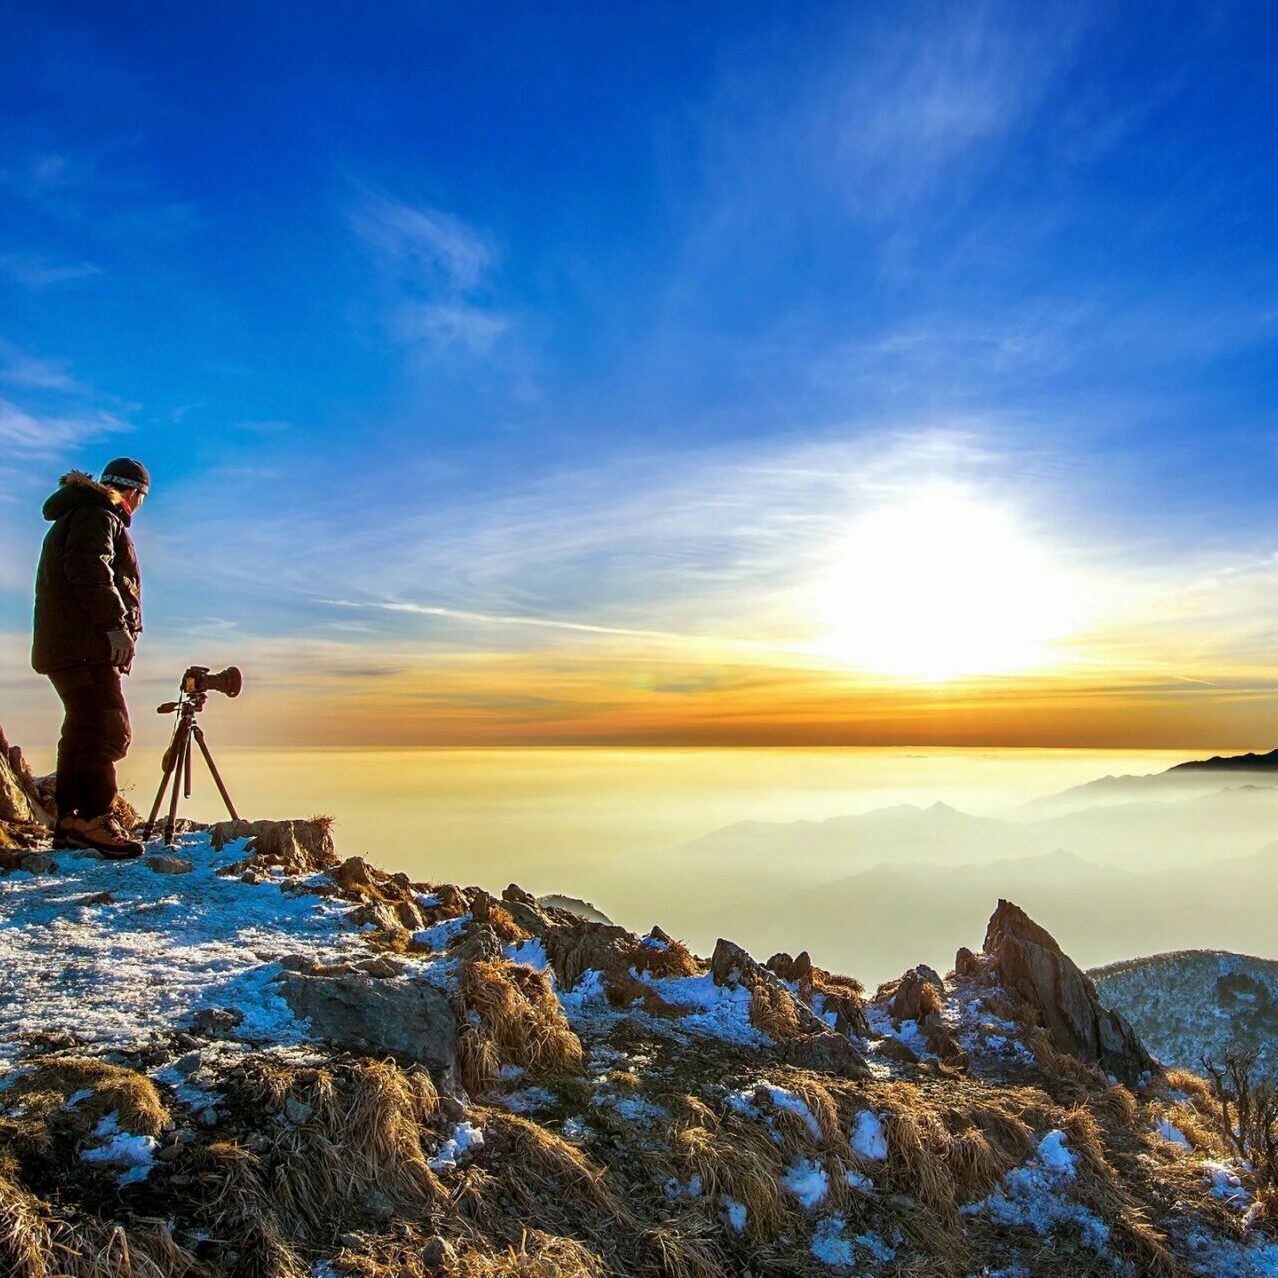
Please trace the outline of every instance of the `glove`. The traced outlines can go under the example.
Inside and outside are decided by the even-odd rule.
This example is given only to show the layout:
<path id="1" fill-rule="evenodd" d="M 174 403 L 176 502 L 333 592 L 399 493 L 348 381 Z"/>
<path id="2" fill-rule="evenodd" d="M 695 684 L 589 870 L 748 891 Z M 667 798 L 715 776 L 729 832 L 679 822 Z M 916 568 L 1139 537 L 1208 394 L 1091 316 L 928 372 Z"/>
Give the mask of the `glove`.
<path id="1" fill-rule="evenodd" d="M 110 661 L 111 665 L 127 673 L 131 667 L 135 652 L 135 641 L 128 631 L 121 629 L 107 631 L 107 636 L 110 646 Z"/>

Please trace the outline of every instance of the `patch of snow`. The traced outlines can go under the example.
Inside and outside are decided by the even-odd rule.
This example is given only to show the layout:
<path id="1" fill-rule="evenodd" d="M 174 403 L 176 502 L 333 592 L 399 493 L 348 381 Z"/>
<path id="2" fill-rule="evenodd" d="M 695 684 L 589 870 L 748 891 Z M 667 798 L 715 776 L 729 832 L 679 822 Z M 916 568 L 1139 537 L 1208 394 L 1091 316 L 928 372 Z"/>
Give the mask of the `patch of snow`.
<path id="1" fill-rule="evenodd" d="M 1072 1179 L 1076 1173 L 1076 1158 L 1068 1148 L 1068 1136 L 1060 1130 L 1052 1130 L 1040 1141 L 1037 1150 L 1037 1156 L 1044 1167 Z"/>
<path id="2" fill-rule="evenodd" d="M 883 1263 L 887 1263 L 895 1258 L 895 1251 L 891 1248 L 873 1231 L 854 1236 L 854 1243 L 868 1251 L 873 1259 Z"/>
<path id="3" fill-rule="evenodd" d="M 1244 1209 L 1250 1204 L 1252 1196 L 1244 1186 L 1238 1173 L 1240 1165 L 1237 1159 L 1223 1162 L 1206 1160 L 1201 1164 L 1211 1185 L 1212 1195 L 1234 1207 Z"/>
<path id="4" fill-rule="evenodd" d="M 795 1196 L 806 1210 L 811 1211 L 827 1197 L 829 1190 L 829 1177 L 823 1163 L 802 1156 L 792 1162 L 781 1181 L 782 1187 Z"/>
<path id="5" fill-rule="evenodd" d="M 588 1005 L 606 1003 L 606 985 L 604 973 L 597 969 L 588 969 L 580 975 L 572 990 L 555 990 L 561 1006 L 567 1011 L 582 1012 Z"/>
<path id="6" fill-rule="evenodd" d="M 641 939 L 641 944 L 647 948 L 659 951 L 666 951 L 670 948 L 669 943 L 658 938 L 648 936 Z"/>
<path id="7" fill-rule="evenodd" d="M 668 1116 L 667 1110 L 638 1096 L 619 1096 L 614 1093 L 601 1093 L 594 1096 L 591 1103 L 597 1107 L 611 1109 L 624 1119 L 641 1125 L 650 1126 L 658 1120 Z"/>
<path id="8" fill-rule="evenodd" d="M 182 836 L 180 854 L 196 867 L 181 878 L 181 890 L 175 894 L 171 877 L 149 873 L 143 864 L 63 857 L 57 886 L 66 894 L 51 894 L 45 877 L 11 876 L 0 879 L 0 970 L 37 969 L 48 979 L 17 987 L 18 996 L 0 1003 L 0 1041 L 35 1031 L 73 1031 L 79 1039 L 99 1044 L 124 1043 L 181 1028 L 195 1011 L 209 1007 L 235 1007 L 245 1018 L 233 1036 L 250 1041 L 301 1043 L 307 1034 L 272 981 L 282 969 L 257 957 L 258 953 L 316 952 L 329 961 L 364 951 L 345 918 L 349 905 L 283 889 L 288 885 L 273 881 L 254 885 L 215 872 L 233 856 L 229 849 L 214 853 L 207 833 Z M 75 908 L 71 901 L 109 889 L 116 901 L 86 910 Z"/>
<path id="9" fill-rule="evenodd" d="M 885 1161 L 888 1155 L 887 1137 L 880 1117 L 872 1111 L 865 1110 L 858 1113 L 850 1136 L 853 1151 L 860 1157 L 873 1161 Z"/>
<path id="10" fill-rule="evenodd" d="M 699 1198 L 703 1191 L 703 1182 L 699 1173 L 693 1173 L 685 1184 L 675 1177 L 668 1178 L 663 1187 L 666 1197 L 672 1200 L 684 1198 L 691 1199 Z"/>
<path id="11" fill-rule="evenodd" d="M 457 939 L 474 917 L 468 913 L 457 917 L 448 919 L 413 934 L 414 941 L 434 951 L 444 951 Z"/>
<path id="12" fill-rule="evenodd" d="M 503 955 L 510 961 L 529 967 L 538 972 L 546 972 L 550 965 L 543 940 L 539 937 L 505 945 Z"/>
<path id="13" fill-rule="evenodd" d="M 844 1174 L 845 1181 L 851 1187 L 866 1195 L 872 1194 L 876 1188 L 873 1181 L 870 1177 L 849 1168 Z"/>
<path id="14" fill-rule="evenodd" d="M 745 1204 L 726 1194 L 720 1194 L 720 1204 L 724 1209 L 728 1227 L 734 1232 L 739 1234 L 744 1232 L 748 1218 L 748 1210 Z"/>
<path id="15" fill-rule="evenodd" d="M 637 973 L 637 979 L 649 986 L 670 1003 L 692 1007 L 693 1011 L 679 1019 L 677 1023 L 682 1028 L 742 1045 L 761 1046 L 770 1044 L 771 1040 L 750 1024 L 749 1015 L 752 999 L 749 989 L 743 986 L 720 986 L 715 984 L 711 973 L 680 977 L 653 978 L 650 973 Z"/>
<path id="16" fill-rule="evenodd" d="M 795 1114 L 803 1120 L 814 1140 L 819 1141 L 822 1137 L 822 1130 L 807 1103 L 796 1093 L 787 1089 L 767 1084 L 772 1102 L 778 1109 Z"/>
<path id="17" fill-rule="evenodd" d="M 67 1111 L 74 1108 L 83 1101 L 88 1099 L 94 1095 L 94 1089 L 80 1089 L 68 1096 L 62 1108 Z"/>
<path id="18" fill-rule="evenodd" d="M 556 1102 L 554 1094 L 542 1087 L 530 1087 L 496 1098 L 497 1103 L 514 1113 L 524 1114 L 536 1112 L 553 1106 Z"/>
<path id="19" fill-rule="evenodd" d="M 589 1136 L 589 1130 L 582 1116 L 571 1116 L 563 1121 L 561 1131 L 564 1138 L 573 1143 L 581 1143 Z"/>
<path id="20" fill-rule="evenodd" d="M 843 1237 L 846 1222 L 841 1216 L 832 1216 L 820 1222 L 813 1233 L 810 1244 L 810 1251 L 814 1258 L 833 1268 L 851 1268 L 855 1263 L 855 1253 L 851 1242 Z"/>
<path id="21" fill-rule="evenodd" d="M 419 906 L 425 909 L 437 907 L 442 904 L 439 897 L 434 894 L 418 894 L 416 899 Z"/>
<path id="22" fill-rule="evenodd" d="M 1108 1255 L 1109 1227 L 1094 1211 L 1068 1196 L 1066 1187 L 1076 1176 L 1075 1156 L 1068 1148 L 1068 1137 L 1061 1131 L 1051 1131 L 1040 1141 L 1035 1154 L 1028 1163 L 1007 1173 L 996 1190 L 988 1198 L 959 1208 L 962 1215 L 986 1214 L 1003 1223 L 1029 1227 L 1042 1236 L 1050 1236 L 1062 1225 L 1078 1228 L 1083 1244 L 1100 1255 Z"/>
<path id="23" fill-rule="evenodd" d="M 114 1111 L 100 1120 L 93 1132 L 93 1137 L 104 1141 L 103 1144 L 81 1150 L 80 1157 L 82 1161 L 126 1168 L 117 1180 L 122 1187 L 146 1179 L 152 1169 L 154 1152 L 158 1147 L 158 1142 L 151 1136 L 130 1134 L 119 1129 L 118 1114 Z"/>
<path id="24" fill-rule="evenodd" d="M 484 1135 L 482 1129 L 467 1121 L 455 1125 L 451 1135 L 429 1161 L 430 1168 L 435 1171 L 456 1168 L 460 1159 L 472 1148 L 481 1148 L 484 1143 Z"/>
<path id="25" fill-rule="evenodd" d="M 771 1136 L 775 1142 L 780 1143 L 781 1137 L 771 1116 L 760 1109 L 756 1097 L 761 1090 L 766 1092 L 774 1108 L 795 1114 L 802 1119 L 814 1141 L 820 1141 L 823 1135 L 820 1126 L 808 1105 L 797 1093 L 771 1083 L 766 1079 L 761 1079 L 746 1087 L 730 1093 L 725 1097 L 725 1103 L 729 1109 L 745 1117 L 766 1122 Z"/>
<path id="26" fill-rule="evenodd" d="M 1192 1149 L 1192 1145 L 1179 1128 L 1168 1118 L 1164 1116 L 1157 1120 L 1154 1130 L 1164 1140 L 1187 1151 Z"/>

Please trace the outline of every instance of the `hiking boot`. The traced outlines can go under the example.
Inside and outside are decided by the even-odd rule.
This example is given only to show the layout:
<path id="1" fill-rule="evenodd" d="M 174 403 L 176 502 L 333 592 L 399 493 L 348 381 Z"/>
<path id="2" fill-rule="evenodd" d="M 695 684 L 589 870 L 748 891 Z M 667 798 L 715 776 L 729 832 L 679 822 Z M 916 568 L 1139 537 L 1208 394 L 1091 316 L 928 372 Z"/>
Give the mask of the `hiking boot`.
<path id="1" fill-rule="evenodd" d="M 63 831 L 68 846 L 97 850 L 105 859 L 131 859 L 143 856 L 144 849 L 141 843 L 131 838 L 115 818 L 109 815 L 104 815 L 89 819 L 75 817 L 67 818 Z"/>
<path id="2" fill-rule="evenodd" d="M 52 836 L 52 850 L 64 850 L 81 846 L 71 840 L 70 825 L 74 818 L 58 818 L 55 824 Z"/>

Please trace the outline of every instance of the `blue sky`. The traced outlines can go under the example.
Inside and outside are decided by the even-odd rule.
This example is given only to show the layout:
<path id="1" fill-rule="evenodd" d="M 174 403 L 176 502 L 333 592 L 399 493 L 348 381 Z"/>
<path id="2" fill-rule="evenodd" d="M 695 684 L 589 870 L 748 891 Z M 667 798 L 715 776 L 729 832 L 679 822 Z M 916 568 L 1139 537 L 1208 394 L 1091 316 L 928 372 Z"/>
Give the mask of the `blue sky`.
<path id="1" fill-rule="evenodd" d="M 150 623 L 138 681 L 168 682 L 189 658 L 253 660 L 268 688 L 303 674 L 332 722 L 369 724 L 405 694 L 427 707 L 405 732 L 416 740 L 432 716 L 519 727 L 518 739 L 554 739 L 553 723 L 602 740 L 639 689 L 671 688 L 649 718 L 683 723 L 700 689 L 729 687 L 748 701 L 756 649 L 811 669 L 821 594 L 859 516 L 937 486 L 998 510 L 1054 571 L 1087 581 L 1088 604 L 1053 649 L 1055 666 L 1119 681 L 1236 680 L 1257 714 L 1274 710 L 1262 656 L 1271 643 L 1278 465 L 1278 170 L 1271 154 L 1278 95 L 1278 12 L 1265 5 L 363 5 L 115 6 L 5 4 L 0 105 L 0 518 L 4 697 L 34 724 L 47 693 L 24 668 L 39 503 L 63 469 L 128 452 L 152 467 L 156 489 L 138 524 Z"/>

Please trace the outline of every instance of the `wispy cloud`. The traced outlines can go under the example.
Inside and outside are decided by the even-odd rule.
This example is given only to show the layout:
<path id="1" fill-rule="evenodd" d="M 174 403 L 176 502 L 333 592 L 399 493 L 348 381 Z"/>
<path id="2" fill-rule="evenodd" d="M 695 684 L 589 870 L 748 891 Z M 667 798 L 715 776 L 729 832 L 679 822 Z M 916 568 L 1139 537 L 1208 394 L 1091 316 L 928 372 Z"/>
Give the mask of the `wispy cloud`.
<path id="1" fill-rule="evenodd" d="M 96 411 L 67 415 L 37 415 L 27 411 L 7 399 L 0 399 L 0 443 L 18 453 L 34 457 L 57 455 L 78 446 L 91 439 L 128 430 L 129 424 L 111 413 Z"/>
<path id="2" fill-rule="evenodd" d="M 88 262 L 62 261 L 32 252 L 0 254 L 0 272 L 15 282 L 34 291 L 38 291 L 101 274 L 101 268 Z"/>
<path id="3" fill-rule="evenodd" d="M 460 303 L 444 304 L 425 302 L 406 302 L 396 310 L 392 322 L 392 331 L 403 341 L 410 343 L 425 342 L 444 347 L 459 345 L 479 354 L 487 352 L 509 327 L 508 320 L 480 307 Z"/>
<path id="4" fill-rule="evenodd" d="M 464 291 L 476 287 L 493 261 L 493 251 L 479 234 L 451 214 L 426 206 L 414 206 L 379 192 L 369 191 L 349 215 L 352 228 L 382 258 L 417 288 L 441 282 L 449 288 Z"/>
<path id="5" fill-rule="evenodd" d="M 448 212 L 428 206 L 410 204 L 378 191 L 366 189 L 348 215 L 350 227 L 372 254 L 392 295 L 387 321 L 390 331 L 401 342 L 441 349 L 460 348 L 478 355 L 486 354 L 511 326 L 511 320 L 494 306 L 486 295 L 497 251 L 485 236 Z"/>
<path id="6" fill-rule="evenodd" d="M 82 391 L 83 387 L 68 373 L 65 362 L 45 359 L 27 353 L 0 338 L 0 380 L 9 384 L 32 389 L 72 393 Z"/>

